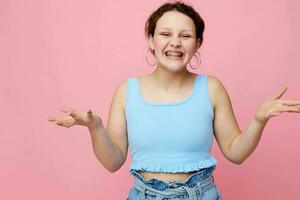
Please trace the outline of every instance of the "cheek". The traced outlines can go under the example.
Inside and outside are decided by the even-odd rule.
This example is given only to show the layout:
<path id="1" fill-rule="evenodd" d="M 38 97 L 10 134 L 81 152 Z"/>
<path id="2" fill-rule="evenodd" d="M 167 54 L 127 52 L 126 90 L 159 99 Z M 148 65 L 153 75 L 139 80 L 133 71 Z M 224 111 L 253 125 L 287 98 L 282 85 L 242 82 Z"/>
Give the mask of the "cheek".
<path id="1" fill-rule="evenodd" d="M 169 43 L 170 42 L 168 38 L 160 37 L 156 37 L 158 38 L 154 38 L 153 44 L 154 42 L 154 47 L 157 49 L 161 49 L 159 50 L 166 48 L 166 47 Z"/>
<path id="2" fill-rule="evenodd" d="M 164 50 L 167 46 L 168 45 L 168 41 L 164 39 L 162 39 L 154 41 L 154 45 L 156 50 L 160 51 Z"/>
<path id="3" fill-rule="evenodd" d="M 185 43 L 184 47 L 186 51 L 186 52 L 191 53 L 193 54 L 196 50 L 196 44 L 193 42 L 189 42 Z"/>

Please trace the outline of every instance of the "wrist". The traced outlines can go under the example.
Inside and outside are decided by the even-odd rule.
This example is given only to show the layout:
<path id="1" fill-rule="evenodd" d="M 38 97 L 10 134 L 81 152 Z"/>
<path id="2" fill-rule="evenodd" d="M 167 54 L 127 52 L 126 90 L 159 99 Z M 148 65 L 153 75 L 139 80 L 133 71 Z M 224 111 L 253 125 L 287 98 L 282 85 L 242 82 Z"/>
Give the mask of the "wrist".
<path id="1" fill-rule="evenodd" d="M 94 117 L 93 121 L 88 125 L 87 126 L 90 131 L 99 130 L 103 129 L 104 127 L 100 118 L 96 117 Z"/>
<path id="2" fill-rule="evenodd" d="M 255 117 L 254 120 L 254 122 L 260 126 L 265 126 L 268 120 L 268 119 L 263 120 Z"/>

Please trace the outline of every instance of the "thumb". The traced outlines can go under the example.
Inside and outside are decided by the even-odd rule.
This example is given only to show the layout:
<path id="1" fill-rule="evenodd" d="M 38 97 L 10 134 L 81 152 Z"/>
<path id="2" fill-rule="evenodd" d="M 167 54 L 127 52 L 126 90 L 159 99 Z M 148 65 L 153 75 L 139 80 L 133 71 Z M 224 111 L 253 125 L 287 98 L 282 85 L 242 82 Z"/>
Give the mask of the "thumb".
<path id="1" fill-rule="evenodd" d="M 273 100 L 278 99 L 285 93 L 288 88 L 286 87 L 288 86 L 284 86 L 280 87 L 280 88 L 275 94 L 272 98 Z"/>
<path id="2" fill-rule="evenodd" d="M 89 119 L 92 119 L 93 117 L 92 111 L 89 109 L 89 111 L 87 113 Z"/>

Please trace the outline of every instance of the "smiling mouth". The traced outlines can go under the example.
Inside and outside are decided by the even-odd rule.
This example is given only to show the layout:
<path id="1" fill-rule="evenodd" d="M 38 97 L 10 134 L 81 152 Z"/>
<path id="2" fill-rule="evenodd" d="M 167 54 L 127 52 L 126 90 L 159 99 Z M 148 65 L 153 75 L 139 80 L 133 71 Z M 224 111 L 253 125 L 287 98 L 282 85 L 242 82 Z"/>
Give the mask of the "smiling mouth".
<path id="1" fill-rule="evenodd" d="M 176 51 L 167 51 L 164 53 L 168 58 L 175 59 L 181 59 L 182 58 L 184 54 L 182 52 Z"/>

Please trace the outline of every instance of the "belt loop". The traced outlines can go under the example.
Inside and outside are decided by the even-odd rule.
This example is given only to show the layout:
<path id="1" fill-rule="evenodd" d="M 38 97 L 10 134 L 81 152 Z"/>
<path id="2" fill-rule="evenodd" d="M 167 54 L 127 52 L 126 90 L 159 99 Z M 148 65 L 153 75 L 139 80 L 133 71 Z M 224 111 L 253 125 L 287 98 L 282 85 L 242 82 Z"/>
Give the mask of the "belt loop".
<path id="1" fill-rule="evenodd" d="M 159 195 L 158 194 L 155 198 L 155 200 L 163 200 L 165 198 L 163 197 Z"/>
<path id="2" fill-rule="evenodd" d="M 188 194 L 189 199 L 192 200 L 196 200 L 197 196 L 196 198 L 196 193 L 194 189 L 195 188 L 190 188 L 187 186 L 182 186 Z"/>
<path id="3" fill-rule="evenodd" d="M 143 194 L 144 192 L 144 199 L 146 199 L 146 188 L 142 188 L 144 189 Z"/>
<path id="4" fill-rule="evenodd" d="M 196 182 L 196 184 L 198 188 L 200 196 L 201 198 L 203 195 L 203 190 L 202 185 L 198 182 Z"/>

